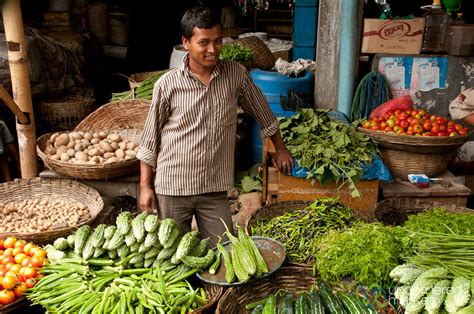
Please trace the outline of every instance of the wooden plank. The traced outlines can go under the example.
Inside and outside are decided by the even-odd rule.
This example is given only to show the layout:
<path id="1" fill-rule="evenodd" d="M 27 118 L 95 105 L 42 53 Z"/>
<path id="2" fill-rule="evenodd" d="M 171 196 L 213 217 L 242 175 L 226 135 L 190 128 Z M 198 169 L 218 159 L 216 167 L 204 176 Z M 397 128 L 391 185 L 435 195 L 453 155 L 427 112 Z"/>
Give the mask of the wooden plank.
<path id="1" fill-rule="evenodd" d="M 314 95 L 315 107 L 320 108 L 337 110 L 338 106 L 337 102 L 338 96 L 339 63 L 340 45 L 340 20 L 342 0 L 320 0 L 319 4 L 318 29 L 316 51 L 316 69 Z"/>

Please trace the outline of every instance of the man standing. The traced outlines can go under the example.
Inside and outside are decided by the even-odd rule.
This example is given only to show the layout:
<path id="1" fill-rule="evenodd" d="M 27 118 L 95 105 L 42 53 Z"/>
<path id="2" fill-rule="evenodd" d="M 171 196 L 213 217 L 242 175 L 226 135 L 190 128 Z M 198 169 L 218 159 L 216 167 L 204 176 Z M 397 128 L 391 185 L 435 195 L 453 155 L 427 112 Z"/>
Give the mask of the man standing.
<path id="1" fill-rule="evenodd" d="M 278 121 L 272 113 L 263 94 L 253 83 L 247 70 L 238 63 L 219 60 L 219 55 L 222 48 L 222 30 L 219 15 L 208 8 L 199 7 L 186 11 L 181 21 L 182 37 L 183 44 L 188 52 L 180 66 L 170 70 L 155 83 L 151 107 L 145 125 L 137 157 L 140 161 L 140 209 L 146 211 L 159 209 L 160 218 L 174 218 L 183 233 L 190 231 L 193 214 L 195 215 L 199 231 L 205 237 L 211 237 L 210 245 L 214 246 L 225 229 L 221 219 L 232 229 L 232 222 L 226 192 L 233 187 L 234 177 L 234 155 L 237 109 L 237 104 L 256 119 L 261 127 L 262 137 L 270 137 L 276 148 L 276 153 L 273 157 L 274 165 L 281 171 L 289 174 L 293 165 L 293 161 L 281 138 Z"/>

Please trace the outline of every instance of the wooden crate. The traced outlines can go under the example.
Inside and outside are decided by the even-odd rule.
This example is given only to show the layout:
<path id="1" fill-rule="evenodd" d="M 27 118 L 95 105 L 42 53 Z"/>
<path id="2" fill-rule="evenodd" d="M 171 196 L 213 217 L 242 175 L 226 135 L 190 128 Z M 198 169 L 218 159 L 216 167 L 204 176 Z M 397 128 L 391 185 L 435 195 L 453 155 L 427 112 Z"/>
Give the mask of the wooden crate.
<path id="1" fill-rule="evenodd" d="M 324 186 L 318 182 L 313 183 L 309 180 L 285 175 L 279 172 L 276 168 L 271 165 L 271 161 L 267 155 L 275 151 L 273 146 L 270 140 L 265 139 L 263 143 L 262 159 L 263 173 L 263 198 L 267 204 L 274 202 L 291 201 L 299 200 L 310 201 L 323 197 L 339 197 L 344 204 L 365 216 L 372 217 L 374 208 L 378 201 L 379 185 L 379 180 L 363 180 L 355 185 L 362 197 L 356 198 L 351 197 L 350 190 L 347 185 L 341 186 L 342 183 L 331 183 Z"/>

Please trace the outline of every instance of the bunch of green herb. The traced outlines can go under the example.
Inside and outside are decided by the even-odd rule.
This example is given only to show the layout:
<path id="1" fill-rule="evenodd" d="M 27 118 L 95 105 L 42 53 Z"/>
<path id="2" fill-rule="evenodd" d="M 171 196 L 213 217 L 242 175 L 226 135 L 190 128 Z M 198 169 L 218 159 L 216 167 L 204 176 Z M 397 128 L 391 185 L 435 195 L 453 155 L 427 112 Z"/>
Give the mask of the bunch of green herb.
<path id="1" fill-rule="evenodd" d="M 320 198 L 307 206 L 290 212 L 286 212 L 281 215 L 268 220 L 257 221 L 255 225 L 251 226 L 251 234 L 272 238 L 279 241 L 285 246 L 289 260 L 294 262 L 314 264 L 317 253 L 317 248 L 318 238 L 330 230 L 338 230 L 346 227 L 356 221 L 360 220 L 358 216 L 349 208 L 345 207 L 338 198 Z"/>
<path id="2" fill-rule="evenodd" d="M 149 77 L 139 84 L 134 90 L 124 91 L 125 92 L 112 93 L 111 101 L 120 100 L 139 99 L 150 100 L 152 99 L 153 89 L 155 82 L 164 74 L 170 70 L 162 70 Z"/>
<path id="3" fill-rule="evenodd" d="M 224 45 L 221 51 L 220 55 L 220 59 L 223 60 L 228 60 L 237 62 L 246 63 L 251 62 L 253 58 L 253 51 L 249 48 L 243 46 L 237 43 L 238 44 L 232 44 Z"/>
<path id="4" fill-rule="evenodd" d="M 319 249 L 317 253 L 316 268 L 323 279 L 334 283 L 339 281 L 345 277 L 350 277 L 369 288 L 390 288 L 392 284 L 389 275 L 390 271 L 401 262 L 401 255 L 405 250 L 404 242 L 405 236 L 405 230 L 400 227 L 386 227 L 379 223 L 359 223 L 341 232 L 333 231 L 320 238 Z"/>
<path id="5" fill-rule="evenodd" d="M 444 208 L 440 207 L 438 208 L 434 208 L 428 211 L 420 213 L 416 215 L 409 215 L 408 220 L 404 223 L 404 227 L 409 230 L 416 231 L 426 231 L 444 233 L 452 233 L 460 235 L 470 235 L 474 234 L 474 214 L 468 213 L 455 213 L 449 212 Z"/>
<path id="6" fill-rule="evenodd" d="M 350 124 L 332 120 L 328 115 L 329 110 L 299 109 L 295 115 L 289 118 L 281 118 L 280 125 L 283 139 L 292 156 L 298 160 L 300 166 L 308 169 L 307 179 L 316 180 L 324 184 L 334 181 L 344 180 L 342 185 L 348 183 L 353 197 L 359 197 L 360 194 L 355 185 L 361 178 L 364 164 L 372 162 L 372 154 L 379 154 L 376 144 L 373 140 L 356 130 L 357 121 Z"/>

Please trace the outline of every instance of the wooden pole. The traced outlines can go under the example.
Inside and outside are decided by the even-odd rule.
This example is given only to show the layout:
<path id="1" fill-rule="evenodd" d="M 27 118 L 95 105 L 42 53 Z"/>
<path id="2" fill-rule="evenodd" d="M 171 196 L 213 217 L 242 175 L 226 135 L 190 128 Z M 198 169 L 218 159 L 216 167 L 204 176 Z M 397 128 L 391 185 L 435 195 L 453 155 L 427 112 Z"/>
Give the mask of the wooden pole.
<path id="1" fill-rule="evenodd" d="M 29 76 L 28 59 L 24 34 L 24 30 L 20 4 L 20 0 L 6 0 L 2 8 L 2 12 L 6 39 L 8 48 L 8 55 L 12 84 L 13 98 L 20 109 L 28 118 L 28 124 L 22 124 L 17 120 L 17 130 L 20 158 L 21 172 L 23 178 L 33 178 L 37 176 L 36 151 L 36 141 L 35 126 Z"/>
<path id="2" fill-rule="evenodd" d="M 7 90 L 2 86 L 4 85 L 0 85 L 0 99 L 4 101 L 4 102 L 7 106 L 14 114 L 17 118 L 22 124 L 27 124 L 29 123 L 29 119 L 27 117 L 21 110 L 11 97 Z"/>

